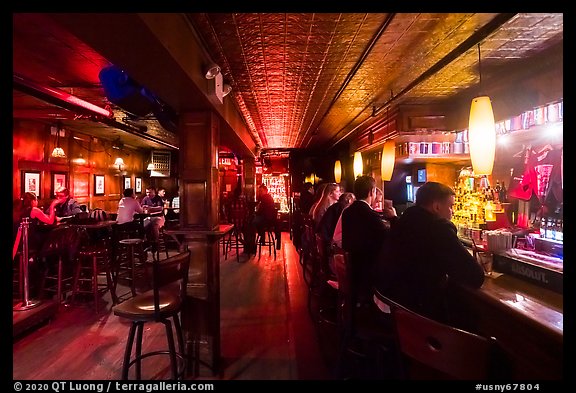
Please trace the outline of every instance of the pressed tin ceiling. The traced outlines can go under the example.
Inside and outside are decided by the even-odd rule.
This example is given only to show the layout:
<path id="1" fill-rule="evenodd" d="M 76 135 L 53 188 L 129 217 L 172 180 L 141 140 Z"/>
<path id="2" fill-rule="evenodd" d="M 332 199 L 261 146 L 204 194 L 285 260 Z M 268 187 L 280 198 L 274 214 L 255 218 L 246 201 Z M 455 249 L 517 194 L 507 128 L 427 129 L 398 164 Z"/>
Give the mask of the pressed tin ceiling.
<path id="1" fill-rule="evenodd" d="M 187 14 L 215 61 L 221 65 L 225 79 L 233 88 L 233 94 L 248 125 L 260 137 L 262 145 L 269 148 L 330 147 L 371 124 L 373 107 L 380 109 L 385 105 L 403 103 L 431 104 L 450 98 L 465 90 L 479 83 L 477 42 L 481 42 L 482 62 L 493 69 L 513 59 L 527 58 L 563 39 L 563 14 L 518 14 L 386 13 L 341 14 L 319 13 L 289 14 L 219 14 Z"/>
<path id="2" fill-rule="evenodd" d="M 364 133 L 372 126 L 381 124 L 388 111 L 402 104 L 434 104 L 446 102 L 478 88 L 479 79 L 477 43 L 481 45 L 482 81 L 486 84 L 511 74 L 509 65 L 518 63 L 521 67 L 550 48 L 563 43 L 563 15 L 559 13 L 522 13 L 514 14 L 468 13 L 192 13 L 188 14 L 96 14 L 89 16 L 103 22 L 97 30 L 69 31 L 60 23 L 65 18 L 78 18 L 80 14 L 61 14 L 55 19 L 38 14 L 14 14 L 13 70 L 42 85 L 61 89 L 102 107 L 109 105 L 97 76 L 101 68 L 116 61 L 112 56 L 135 59 L 135 69 L 154 78 L 158 87 L 168 83 L 176 72 L 188 75 L 201 70 L 155 69 L 156 62 L 145 49 L 173 48 L 176 42 L 166 43 L 146 25 L 152 17 L 160 23 L 176 15 L 189 22 L 210 57 L 221 66 L 225 82 L 234 88 L 226 100 L 233 100 L 256 145 L 262 149 L 307 148 L 327 150 Z M 63 119 L 67 124 L 92 133 L 119 133 L 135 146 L 160 146 L 151 142 L 102 124 L 97 126 L 62 109 L 30 98 L 24 93 L 14 90 L 14 118 Z M 148 135 L 175 143 L 176 137 L 162 128 L 154 119 L 139 119 L 140 124 L 148 126 Z M 186 97 L 188 107 L 206 108 L 206 97 L 195 99 L 190 92 Z M 129 38 L 114 36 L 108 23 L 117 23 Z M 90 37 L 100 46 L 93 47 L 76 37 L 75 33 Z M 121 122 L 126 115 L 112 105 L 116 120 Z M 177 44 L 185 49 L 191 36 L 182 36 Z M 165 90 L 169 94 L 182 86 L 179 80 Z M 135 45 L 120 45 L 136 38 L 143 41 Z M 108 36 L 98 39 L 99 34 Z"/>

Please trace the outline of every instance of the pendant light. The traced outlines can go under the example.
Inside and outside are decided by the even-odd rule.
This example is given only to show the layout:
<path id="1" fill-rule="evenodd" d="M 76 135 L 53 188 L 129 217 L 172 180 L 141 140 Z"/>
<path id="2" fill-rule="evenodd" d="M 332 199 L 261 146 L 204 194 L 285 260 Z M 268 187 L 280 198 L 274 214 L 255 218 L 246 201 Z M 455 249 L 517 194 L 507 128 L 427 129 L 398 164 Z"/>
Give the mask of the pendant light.
<path id="1" fill-rule="evenodd" d="M 468 133 L 470 156 L 475 175 L 491 175 L 494 162 L 496 137 L 494 117 L 491 102 L 489 96 L 481 95 L 472 99 L 470 111 Z M 479 69 L 480 81 L 480 89 L 482 82 L 481 67 L 480 44 L 478 44 Z"/>
<path id="2" fill-rule="evenodd" d="M 353 168 L 354 177 L 357 178 L 357 177 L 362 175 L 363 173 L 363 161 L 361 152 L 358 151 L 354 153 Z"/>
<path id="3" fill-rule="evenodd" d="M 382 181 L 389 181 L 391 180 L 395 162 L 395 143 L 392 139 L 388 139 L 385 143 L 383 147 L 381 161 L 381 173 Z"/>
<path id="4" fill-rule="evenodd" d="M 341 162 L 340 160 L 336 160 L 334 166 L 334 176 L 336 184 L 341 182 L 342 169 L 341 166 Z"/>
<path id="5" fill-rule="evenodd" d="M 59 125 L 56 127 L 56 144 L 51 154 L 52 157 L 57 158 L 64 158 L 67 156 L 66 155 L 64 151 L 60 146 L 59 144 L 59 140 L 61 129 Z"/>

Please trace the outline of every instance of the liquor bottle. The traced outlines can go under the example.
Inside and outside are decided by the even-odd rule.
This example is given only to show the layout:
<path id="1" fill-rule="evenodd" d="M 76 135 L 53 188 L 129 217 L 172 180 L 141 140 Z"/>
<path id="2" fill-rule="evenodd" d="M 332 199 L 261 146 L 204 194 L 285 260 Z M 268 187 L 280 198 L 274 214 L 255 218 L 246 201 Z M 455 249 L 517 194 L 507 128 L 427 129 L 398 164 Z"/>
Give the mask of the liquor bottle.
<path id="1" fill-rule="evenodd" d="M 543 217 L 541 217 L 539 223 L 539 230 L 540 238 L 546 238 L 546 230 L 547 232 L 546 219 Z"/>
<path id="2" fill-rule="evenodd" d="M 554 239 L 556 230 L 555 228 L 556 224 L 554 219 L 550 218 L 548 220 L 546 234 L 546 238 L 549 239 Z"/>
<path id="3" fill-rule="evenodd" d="M 502 182 L 499 197 L 501 203 L 506 203 L 508 202 L 507 195 L 507 190 L 504 182 Z"/>
<path id="4" fill-rule="evenodd" d="M 555 235 L 555 240 L 564 242 L 563 241 L 563 221 L 560 219 L 557 220 L 557 225 Z"/>
<path id="5" fill-rule="evenodd" d="M 498 181 L 497 179 L 496 184 L 493 190 L 494 194 L 494 201 L 497 205 L 500 201 L 500 194 L 501 188 L 499 180 Z"/>

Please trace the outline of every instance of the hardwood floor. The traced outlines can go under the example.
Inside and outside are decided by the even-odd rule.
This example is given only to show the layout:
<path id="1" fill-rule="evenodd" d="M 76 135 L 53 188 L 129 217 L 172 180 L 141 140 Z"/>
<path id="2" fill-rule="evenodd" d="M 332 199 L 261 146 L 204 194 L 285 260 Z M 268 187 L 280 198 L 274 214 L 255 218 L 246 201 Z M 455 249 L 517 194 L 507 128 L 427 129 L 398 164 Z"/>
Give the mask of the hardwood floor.
<path id="1" fill-rule="evenodd" d="M 222 371 L 218 377 L 212 377 L 209 373 L 201 372 L 200 379 L 247 380 L 298 380 L 331 379 L 335 341 L 326 339 L 331 334 L 319 329 L 311 320 L 306 307 L 307 291 L 296 251 L 287 233 L 282 233 L 282 246 L 276 257 L 268 255 L 268 249 L 262 249 L 262 256 L 241 257 L 241 262 L 237 264 L 235 252 L 229 253 L 227 260 L 221 260 L 221 311 Z M 89 304 L 61 308 L 51 320 L 14 339 L 13 348 L 13 380 L 119 380 L 124 347 L 130 324 L 111 313 L 109 294 L 103 296 L 106 305 L 98 315 Z M 143 360 L 143 379 L 164 379 L 169 375 L 168 360 L 156 357 Z M 164 329 L 162 324 L 149 324 L 144 333 L 143 352 L 165 347 Z"/>

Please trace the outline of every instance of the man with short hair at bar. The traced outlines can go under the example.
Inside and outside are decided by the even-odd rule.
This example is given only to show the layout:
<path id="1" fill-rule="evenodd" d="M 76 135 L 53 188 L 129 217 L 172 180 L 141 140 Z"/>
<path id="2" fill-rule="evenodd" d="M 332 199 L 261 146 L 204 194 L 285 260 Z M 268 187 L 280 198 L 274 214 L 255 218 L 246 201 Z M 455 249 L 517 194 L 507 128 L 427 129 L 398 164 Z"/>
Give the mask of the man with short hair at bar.
<path id="1" fill-rule="evenodd" d="M 456 226 L 449 220 L 452 218 L 455 193 L 450 187 L 436 182 L 427 182 L 417 190 L 415 205 L 408 208 L 392 226 L 387 242 L 378 260 L 377 288 L 384 295 L 414 311 L 441 322 L 450 323 L 445 302 L 445 290 L 449 281 L 475 288 L 481 287 L 484 281 L 484 273 L 482 268 L 458 239 Z"/>

